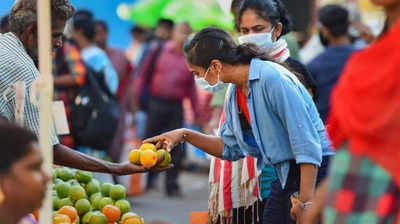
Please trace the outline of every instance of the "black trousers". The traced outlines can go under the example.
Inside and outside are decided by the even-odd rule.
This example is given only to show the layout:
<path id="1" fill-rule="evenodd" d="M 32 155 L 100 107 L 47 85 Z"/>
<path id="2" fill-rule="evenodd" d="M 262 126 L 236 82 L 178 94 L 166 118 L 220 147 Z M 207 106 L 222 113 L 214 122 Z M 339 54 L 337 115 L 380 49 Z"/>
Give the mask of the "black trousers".
<path id="1" fill-rule="evenodd" d="M 295 221 L 292 220 L 290 216 L 291 204 L 290 196 L 294 193 L 299 191 L 300 185 L 300 165 L 296 164 L 296 163 L 293 159 L 290 163 L 290 169 L 286 183 L 285 187 L 286 188 L 282 189 L 280 181 L 278 177 L 274 182 L 271 183 L 271 192 L 266 201 L 265 207 L 264 209 L 263 224 L 295 224 Z M 330 157 L 331 156 L 323 156 L 323 159 L 321 165 L 318 170 L 317 181 L 317 187 L 324 178 L 327 175 Z"/>
<path id="2" fill-rule="evenodd" d="M 148 105 L 147 115 L 146 130 L 145 134 L 146 138 L 152 137 L 169 131 L 183 127 L 183 110 L 181 101 L 165 99 L 156 97 L 150 97 Z M 166 171 L 166 182 L 165 186 L 167 192 L 178 189 L 178 179 L 180 171 L 182 166 L 183 155 L 183 145 L 179 145 L 171 151 L 172 161 L 175 167 Z M 150 172 L 148 178 L 147 182 L 148 186 L 154 186 L 154 183 L 157 177 L 157 173 Z"/>

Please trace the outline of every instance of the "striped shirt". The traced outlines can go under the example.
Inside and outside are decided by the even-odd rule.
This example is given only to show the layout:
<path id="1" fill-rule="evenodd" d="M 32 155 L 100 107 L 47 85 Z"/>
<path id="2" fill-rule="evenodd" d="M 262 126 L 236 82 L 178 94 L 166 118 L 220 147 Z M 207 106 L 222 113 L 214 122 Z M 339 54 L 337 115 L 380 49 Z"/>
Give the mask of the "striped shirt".
<path id="1" fill-rule="evenodd" d="M 24 108 L 24 126 L 38 135 L 39 135 L 39 107 L 30 101 L 30 97 L 32 90 L 32 83 L 39 78 L 39 72 L 31 58 L 26 51 L 21 41 L 12 33 L 7 33 L 5 34 L 0 34 L 0 116 L 10 121 L 15 121 L 15 112 L 16 100 L 14 91 L 9 91 L 5 94 L 4 94 L 12 85 L 18 81 L 24 82 L 26 87 L 25 103 Z M 51 131 L 51 139 L 52 145 L 59 144 L 58 138 L 53 127 Z"/>

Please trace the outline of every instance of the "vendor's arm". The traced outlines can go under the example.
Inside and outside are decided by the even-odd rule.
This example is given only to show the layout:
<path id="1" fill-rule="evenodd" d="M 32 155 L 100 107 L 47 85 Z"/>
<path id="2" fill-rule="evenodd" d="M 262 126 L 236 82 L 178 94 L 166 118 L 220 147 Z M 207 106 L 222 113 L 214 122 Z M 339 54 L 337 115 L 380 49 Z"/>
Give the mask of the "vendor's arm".
<path id="1" fill-rule="evenodd" d="M 95 172 L 110 173 L 118 175 L 126 175 L 150 171 L 160 171 L 165 170 L 171 168 L 172 165 L 167 166 L 162 168 L 156 167 L 144 167 L 135 165 L 128 162 L 124 163 L 113 163 L 94 158 L 84 154 L 60 144 L 56 144 L 54 147 L 54 163 L 58 165 L 89 171 Z"/>

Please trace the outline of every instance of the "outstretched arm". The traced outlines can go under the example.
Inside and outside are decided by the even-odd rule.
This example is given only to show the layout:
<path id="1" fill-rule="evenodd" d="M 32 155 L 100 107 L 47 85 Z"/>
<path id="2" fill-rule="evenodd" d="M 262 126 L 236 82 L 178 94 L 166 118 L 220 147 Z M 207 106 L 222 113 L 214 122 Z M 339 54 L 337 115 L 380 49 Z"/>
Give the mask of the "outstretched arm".
<path id="1" fill-rule="evenodd" d="M 166 167 L 157 167 L 158 163 L 155 167 L 145 167 L 132 164 L 128 162 L 124 163 L 113 163 L 94 158 L 84 154 L 60 144 L 54 145 L 54 162 L 55 164 L 69 167 L 89 171 L 106 173 L 110 173 L 118 175 L 126 175 L 150 171 L 161 171 L 166 170 L 174 166 L 171 164 Z M 163 158 L 159 158 L 159 162 L 163 160 Z"/>

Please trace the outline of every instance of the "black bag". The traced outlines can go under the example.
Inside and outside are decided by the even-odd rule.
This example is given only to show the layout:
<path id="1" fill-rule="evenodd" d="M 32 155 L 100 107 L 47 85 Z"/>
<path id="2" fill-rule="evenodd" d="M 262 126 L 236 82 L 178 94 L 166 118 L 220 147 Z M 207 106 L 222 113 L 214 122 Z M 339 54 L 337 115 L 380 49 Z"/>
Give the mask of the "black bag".
<path id="1" fill-rule="evenodd" d="M 152 78 L 155 71 L 155 67 L 157 62 L 158 57 L 160 54 L 163 48 L 164 44 L 163 42 L 158 42 L 157 44 L 157 48 L 153 54 L 151 60 L 150 65 L 145 73 L 146 75 L 145 86 L 144 86 L 142 91 L 140 94 L 139 101 L 141 110 L 146 111 L 147 111 L 148 103 L 150 97 L 151 85 Z"/>
<path id="2" fill-rule="evenodd" d="M 117 101 L 106 85 L 105 80 L 105 75 L 103 71 L 97 73 L 87 66 L 87 79 L 85 84 L 79 89 L 73 105 L 71 109 L 71 118 L 72 134 L 76 140 L 76 145 L 87 146 L 94 149 L 107 150 L 110 148 L 117 129 L 120 113 L 120 109 Z"/>

